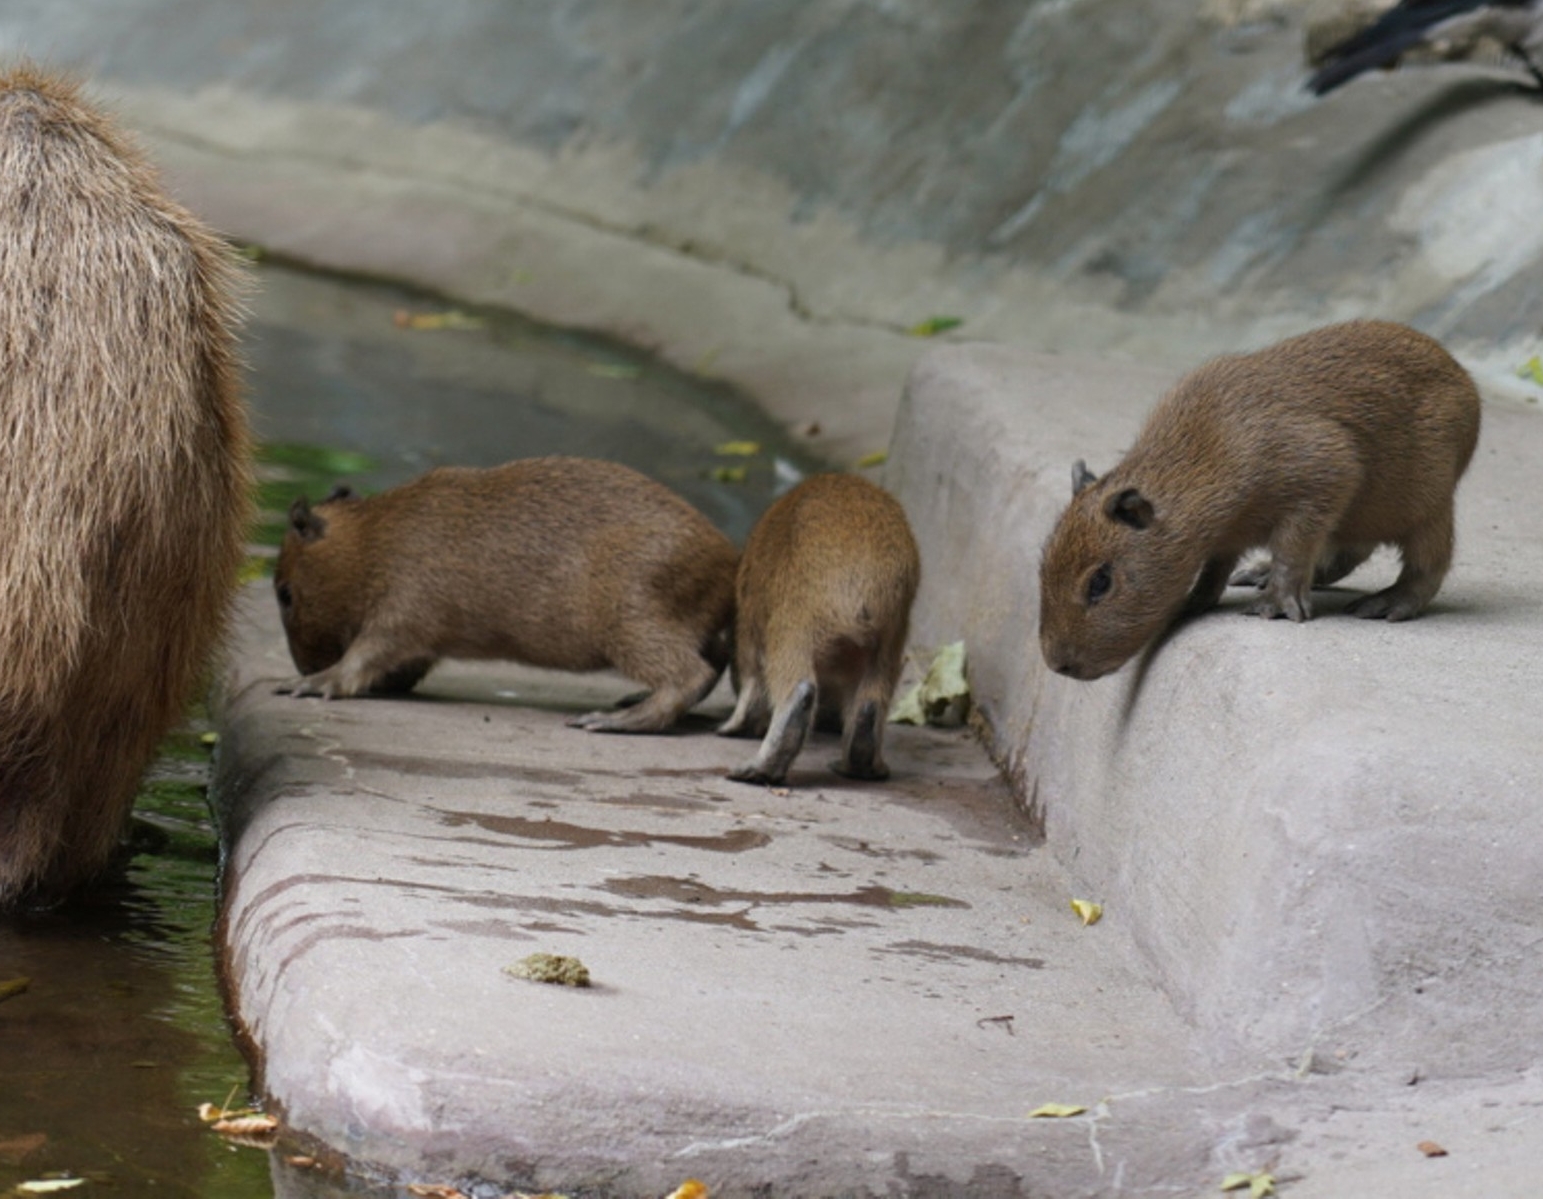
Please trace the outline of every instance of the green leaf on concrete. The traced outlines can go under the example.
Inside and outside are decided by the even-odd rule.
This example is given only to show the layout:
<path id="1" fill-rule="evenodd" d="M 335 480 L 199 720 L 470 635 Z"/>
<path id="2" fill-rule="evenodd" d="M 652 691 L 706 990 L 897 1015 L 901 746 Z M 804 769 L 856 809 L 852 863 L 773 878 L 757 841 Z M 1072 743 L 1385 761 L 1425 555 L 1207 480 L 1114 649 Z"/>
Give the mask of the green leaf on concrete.
<path id="1" fill-rule="evenodd" d="M 1068 1118 L 1083 1114 L 1088 1110 L 1084 1105 L 1053 1103 L 1044 1103 L 1029 1113 L 1029 1118 Z"/>
<path id="2" fill-rule="evenodd" d="M 933 337 L 963 325 L 963 318 L 952 316 L 940 315 L 930 317 L 910 327 L 907 331 L 909 335 L 917 337 Z"/>
<path id="3" fill-rule="evenodd" d="M 1543 359 L 1538 355 L 1534 355 L 1517 368 L 1518 377 L 1529 378 L 1538 385 L 1543 386 Z"/>
<path id="4" fill-rule="evenodd" d="M 943 647 L 936 652 L 924 678 L 898 701 L 890 716 L 890 721 L 916 725 L 929 724 L 947 727 L 959 726 L 968 716 L 971 704 L 971 696 L 966 674 L 966 654 L 964 641 L 956 641 Z"/>
<path id="5" fill-rule="evenodd" d="M 1084 926 L 1088 926 L 1098 922 L 1102 918 L 1103 910 L 1101 903 L 1074 898 L 1070 900 L 1070 907 L 1081 919 Z"/>
<path id="6" fill-rule="evenodd" d="M 862 456 L 854 464 L 854 469 L 867 469 L 884 464 L 887 460 L 888 454 L 887 450 L 878 450 Z"/>
<path id="7" fill-rule="evenodd" d="M 720 466 L 710 469 L 707 473 L 708 478 L 715 482 L 731 484 L 741 484 L 745 482 L 747 477 L 747 468 L 740 466 L 734 467 Z"/>
<path id="8" fill-rule="evenodd" d="M 578 987 L 590 987 L 590 976 L 587 968 L 578 958 L 546 953 L 534 953 L 514 964 L 506 967 L 504 972 L 514 977 L 545 983 Z"/>
<path id="9" fill-rule="evenodd" d="M 1254 1173 L 1236 1172 L 1223 1179 L 1220 1189 L 1225 1192 L 1241 1191 L 1246 1188 L 1249 1192 L 1250 1199 L 1263 1199 L 1276 1194 L 1274 1176 L 1268 1173 Z"/>
<path id="10" fill-rule="evenodd" d="M 759 442 L 746 440 L 734 440 L 719 444 L 714 449 L 714 453 L 720 456 L 728 456 L 749 457 L 758 454 L 762 448 Z"/>

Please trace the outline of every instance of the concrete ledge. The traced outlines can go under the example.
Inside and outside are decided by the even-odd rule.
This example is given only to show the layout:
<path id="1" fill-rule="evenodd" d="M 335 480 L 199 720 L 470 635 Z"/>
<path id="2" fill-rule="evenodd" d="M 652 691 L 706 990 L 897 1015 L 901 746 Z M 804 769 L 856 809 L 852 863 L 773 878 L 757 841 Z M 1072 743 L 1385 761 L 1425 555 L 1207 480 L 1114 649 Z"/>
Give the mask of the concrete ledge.
<path id="1" fill-rule="evenodd" d="M 1395 1066 L 1463 1073 L 1535 1061 L 1536 1042 L 1519 1032 L 1543 1017 L 1543 981 L 1534 950 L 1543 914 L 1535 848 L 1543 838 L 1543 715 L 1530 686 L 1543 618 L 1535 582 L 1543 573 L 1543 519 L 1537 506 L 1515 502 L 1534 491 L 1543 427 L 1537 411 L 1489 403 L 1478 453 L 1460 492 L 1457 564 L 1430 614 L 1394 627 L 1335 615 L 1347 595 L 1389 581 L 1394 562 L 1374 559 L 1305 626 L 1248 619 L 1226 609 L 1180 627 L 1162 646 L 1105 680 L 1083 684 L 1049 674 L 1039 657 L 1036 632 L 1038 550 L 1070 492 L 1069 463 L 1081 456 L 1100 471 L 1114 462 L 1170 376 L 973 344 L 935 349 L 913 371 L 899 417 L 887 477 L 915 524 L 926 568 L 913 635 L 924 643 L 966 638 L 975 692 L 989 721 L 994 745 L 1062 864 L 1129 929 L 1170 995 L 1220 1056 L 1242 1051 L 1299 1055 L 1317 1046 Z"/>
<path id="2" fill-rule="evenodd" d="M 1213 1144 L 1240 1106 L 1292 1088 L 1257 1066 L 1225 1078 L 1203 1070 L 1183 1026 L 1138 966 L 1118 923 L 1084 930 L 1067 907 L 1069 879 L 1012 811 L 1006 788 L 968 733 L 895 728 L 887 749 L 895 777 L 881 786 L 847 784 L 825 770 L 835 739 L 807 748 L 785 789 L 748 788 L 723 778 L 752 745 L 711 736 L 704 721 L 674 737 L 606 737 L 564 728 L 563 716 L 625 694 L 622 680 L 557 675 L 500 664 L 442 666 L 410 698 L 326 703 L 271 694 L 290 668 L 270 589 L 256 586 L 243 602 L 227 686 L 216 793 L 227 852 L 221 934 L 234 1010 L 255 1048 L 262 1090 L 288 1127 L 343 1152 L 368 1175 L 602 1196 L 663 1195 L 692 1175 L 708 1181 L 715 1199 L 757 1195 L 1091 1196 L 1209 1176 Z M 537 950 L 580 956 L 595 984 L 584 991 L 511 979 L 503 968 Z M 1025 1119 L 1044 1101 L 1084 1103 L 1090 1114 L 1076 1122 Z M 307 1194 L 305 1176 L 277 1166 L 281 1195 Z"/>

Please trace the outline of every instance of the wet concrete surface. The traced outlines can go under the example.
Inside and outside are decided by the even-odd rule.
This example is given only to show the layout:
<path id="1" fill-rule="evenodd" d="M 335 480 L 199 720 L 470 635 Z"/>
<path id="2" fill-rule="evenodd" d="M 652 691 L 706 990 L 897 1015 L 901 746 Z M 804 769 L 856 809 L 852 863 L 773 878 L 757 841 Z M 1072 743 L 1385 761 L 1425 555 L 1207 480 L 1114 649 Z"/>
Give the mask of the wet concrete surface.
<path id="1" fill-rule="evenodd" d="M 1162 1156 L 1118 1146 L 1159 1107 L 1135 1099 L 1110 1136 L 1109 1097 L 1191 1089 L 1206 1073 L 1183 1025 L 1139 970 L 1117 920 L 1084 928 L 1069 907 L 1072 886 L 967 730 L 892 729 L 890 782 L 851 784 L 825 769 L 837 743 L 817 736 L 781 789 L 727 781 L 747 743 L 715 737 L 702 717 L 674 735 L 617 738 L 566 728 L 563 716 L 625 695 L 623 679 L 538 672 L 509 664 L 445 664 L 409 698 L 324 702 L 272 694 L 290 668 L 271 595 L 259 584 L 243 597 L 218 787 L 230 849 L 222 930 L 237 1014 L 262 1050 L 262 1087 L 290 1126 L 399 1178 L 602 1195 L 662 1194 L 694 1175 L 720 1196 L 919 1193 L 945 1195 L 1108 1194 L 1110 1177 L 1156 1176 Z M 594 980 L 585 992 L 510 978 L 503 968 L 536 951 L 580 957 Z M 1206 1123 L 1164 1131 L 1165 1150 L 1206 1168 Z M 1028 1120 L 1028 1111 L 1049 1101 L 1084 1103 L 1094 1115 L 1068 1122 Z M 702 715 L 727 716 L 728 695 L 720 690 Z"/>

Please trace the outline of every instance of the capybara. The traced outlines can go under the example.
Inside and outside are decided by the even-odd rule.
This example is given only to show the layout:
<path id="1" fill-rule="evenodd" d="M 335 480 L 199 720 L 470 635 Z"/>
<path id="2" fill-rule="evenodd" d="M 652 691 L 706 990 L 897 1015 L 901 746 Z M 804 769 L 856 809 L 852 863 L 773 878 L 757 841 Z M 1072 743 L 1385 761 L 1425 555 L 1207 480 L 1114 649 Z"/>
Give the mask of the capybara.
<path id="1" fill-rule="evenodd" d="M 891 698 L 902 667 L 911 609 L 921 574 L 918 550 L 902 507 L 883 489 L 854 475 L 820 474 L 805 480 L 774 502 L 755 525 L 746 544 L 737 576 L 736 669 L 740 691 L 735 711 L 718 732 L 731 736 L 765 736 L 755 760 L 729 774 L 734 780 L 767 784 L 783 783 L 818 712 L 838 713 L 843 737 L 841 758 L 831 768 L 853 779 L 883 779 L 889 775 L 882 758 L 883 733 Z"/>
<path id="2" fill-rule="evenodd" d="M 1454 539 L 1454 492 L 1477 444 L 1481 402 L 1470 376 L 1436 340 L 1399 323 L 1365 320 L 1327 326 L 1253 353 L 1218 358 L 1189 374 L 1158 402 L 1128 455 L 1100 479 L 1079 464 L 1074 472 L 1074 496 L 1045 546 L 1041 567 L 1040 641 L 1046 664 L 1068 677 L 1091 680 L 1112 672 L 1156 638 L 1182 612 L 1199 612 L 1216 605 L 1244 551 L 1264 545 L 1271 555 L 1266 566 L 1236 578 L 1262 587 L 1248 613 L 1304 621 L 1312 616 L 1310 589 L 1343 578 L 1383 543 L 1398 547 L 1403 568 L 1390 588 L 1355 599 L 1347 610 L 1363 617 L 1403 620 L 1417 616 L 1436 594 L 1450 565 Z"/>
<path id="3" fill-rule="evenodd" d="M 629 707 L 589 713 L 568 722 L 595 732 L 656 732 L 668 728 L 710 691 L 728 663 L 737 551 L 703 514 L 667 487 L 615 462 L 548 456 L 490 468 L 444 467 L 367 499 L 342 490 L 315 506 L 296 500 L 276 567 L 275 584 L 292 657 L 303 677 L 285 687 L 295 694 L 336 698 L 407 691 L 441 658 L 504 659 L 574 672 L 613 668 L 650 689 L 648 697 Z"/>
<path id="4" fill-rule="evenodd" d="M 52 901 L 99 874 L 116 849 L 142 773 L 165 731 L 180 717 L 222 631 L 242 558 L 250 514 L 250 452 L 231 333 L 237 319 L 235 257 L 195 217 L 165 197 L 141 152 L 69 82 L 27 65 L 0 75 L 0 520 L 6 533 L 0 544 L 0 906 Z"/>

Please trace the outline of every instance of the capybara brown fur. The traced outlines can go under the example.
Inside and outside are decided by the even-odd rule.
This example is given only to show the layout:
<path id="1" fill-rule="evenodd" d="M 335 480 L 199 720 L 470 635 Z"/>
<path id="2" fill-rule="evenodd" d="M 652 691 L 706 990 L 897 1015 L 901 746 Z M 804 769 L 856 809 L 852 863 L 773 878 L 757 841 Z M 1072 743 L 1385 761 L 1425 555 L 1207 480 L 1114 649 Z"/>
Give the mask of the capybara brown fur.
<path id="1" fill-rule="evenodd" d="M 221 634 L 243 555 L 250 506 L 249 447 L 231 335 L 237 315 L 233 256 L 198 220 L 165 197 L 145 159 L 75 85 L 30 66 L 0 74 L 0 528 L 0 847 L 0 906 L 55 900 L 98 874 L 113 856 L 144 769 L 164 733 L 178 719 Z"/>
<path id="2" fill-rule="evenodd" d="M 818 713 L 839 713 L 843 755 L 831 768 L 848 777 L 881 780 L 889 775 L 882 757 L 882 738 L 892 696 L 901 670 L 912 605 L 920 578 L 919 552 L 902 507 L 883 489 L 854 475 L 820 474 L 803 481 L 773 503 L 753 528 L 742 555 L 737 579 L 736 670 L 740 690 L 735 711 L 718 732 L 731 736 L 765 736 L 755 760 L 729 774 L 735 781 L 782 784 Z"/>
<path id="3" fill-rule="evenodd" d="M 1312 615 L 1310 590 L 1340 580 L 1385 543 L 1401 552 L 1401 571 L 1391 587 L 1355 599 L 1347 610 L 1361 617 L 1405 620 L 1417 616 L 1437 593 L 1451 561 L 1454 542 L 1454 493 L 1478 440 L 1481 400 L 1470 376 L 1437 341 L 1400 323 L 1366 320 L 1327 326 L 1256 352 L 1216 359 L 1186 376 L 1158 402 L 1128 455 L 1100 479 L 1077 464 L 1073 498 L 1046 544 L 1041 565 L 1040 641 L 1047 665 L 1070 678 L 1095 679 L 1115 670 L 1157 637 L 1180 613 L 1204 611 L 1218 602 L 1242 553 L 1263 545 L 1271 555 L 1265 566 L 1235 578 L 1262 588 L 1248 613 L 1304 621 Z"/>
<path id="4" fill-rule="evenodd" d="M 738 551 L 706 517 L 672 490 L 619 463 L 551 456 L 489 468 L 444 467 L 366 499 L 342 490 L 315 506 L 296 500 L 276 567 L 275 585 L 292 657 L 303 677 L 285 687 L 295 694 L 336 698 L 407 691 L 441 658 L 504 659 L 568 671 L 616 670 L 651 689 L 646 698 L 632 706 L 578 716 L 569 723 L 597 732 L 656 732 L 668 728 L 711 690 L 728 662 Z"/>

